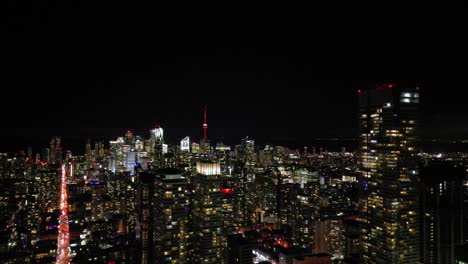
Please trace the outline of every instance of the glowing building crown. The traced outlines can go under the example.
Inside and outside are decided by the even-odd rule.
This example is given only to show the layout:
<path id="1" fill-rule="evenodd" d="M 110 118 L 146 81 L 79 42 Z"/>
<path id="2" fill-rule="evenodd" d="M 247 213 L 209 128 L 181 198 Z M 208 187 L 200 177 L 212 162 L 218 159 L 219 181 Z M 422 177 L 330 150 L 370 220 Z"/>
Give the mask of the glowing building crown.
<path id="1" fill-rule="evenodd" d="M 163 131 L 162 127 L 158 126 L 157 128 L 153 129 L 153 131 L 155 139 L 162 140 L 163 138 Z"/>
<path id="2" fill-rule="evenodd" d="M 210 176 L 213 175 L 219 175 L 221 174 L 220 165 L 219 163 L 198 162 L 197 162 L 196 169 L 199 174 Z"/>

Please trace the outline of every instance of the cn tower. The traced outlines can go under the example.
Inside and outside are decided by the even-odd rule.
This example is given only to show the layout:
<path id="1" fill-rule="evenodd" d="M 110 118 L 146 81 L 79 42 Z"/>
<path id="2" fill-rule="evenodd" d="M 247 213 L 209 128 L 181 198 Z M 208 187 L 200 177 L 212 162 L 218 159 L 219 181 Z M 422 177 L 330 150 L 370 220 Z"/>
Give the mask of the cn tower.
<path id="1" fill-rule="evenodd" d="M 203 125 L 204 137 L 204 141 L 207 142 L 207 130 L 208 126 L 207 123 L 207 119 L 206 104 L 204 107 L 204 121 Z"/>

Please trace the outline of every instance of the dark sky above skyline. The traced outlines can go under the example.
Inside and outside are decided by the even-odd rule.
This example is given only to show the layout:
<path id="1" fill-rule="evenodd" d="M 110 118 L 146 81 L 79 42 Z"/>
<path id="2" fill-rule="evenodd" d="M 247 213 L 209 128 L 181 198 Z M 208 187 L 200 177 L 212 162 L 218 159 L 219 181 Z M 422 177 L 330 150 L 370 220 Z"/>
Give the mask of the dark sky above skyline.
<path id="1" fill-rule="evenodd" d="M 129 128 L 146 137 L 154 124 L 161 124 L 170 140 L 174 141 L 188 135 L 197 139 L 201 137 L 202 110 L 205 103 L 208 108 L 209 137 L 216 140 L 222 138 L 229 143 L 239 142 L 241 137 L 290 139 L 305 143 L 316 137 L 354 137 L 356 133 L 356 90 L 389 81 L 401 85 L 422 86 L 422 136 L 427 137 L 466 137 L 468 130 L 468 115 L 464 98 L 458 91 L 465 88 L 466 64 L 466 48 L 461 36 L 448 31 L 434 29 L 422 22 L 404 35 L 390 28 L 383 28 L 378 32 L 355 34 L 354 30 L 345 28 L 339 31 L 303 21 L 278 21 L 266 19 L 258 21 L 232 20 L 227 23 L 216 19 L 207 24 L 176 17 L 163 19 L 142 8 L 141 13 L 107 10 L 76 5 L 54 4 L 27 6 L 16 2 L 10 2 L 7 21 L 3 26 L 5 46 L 2 51 L 2 139 L 0 151 L 18 149 L 30 142 L 47 144 L 49 138 L 55 135 L 71 138 L 110 138 L 122 135 Z"/>

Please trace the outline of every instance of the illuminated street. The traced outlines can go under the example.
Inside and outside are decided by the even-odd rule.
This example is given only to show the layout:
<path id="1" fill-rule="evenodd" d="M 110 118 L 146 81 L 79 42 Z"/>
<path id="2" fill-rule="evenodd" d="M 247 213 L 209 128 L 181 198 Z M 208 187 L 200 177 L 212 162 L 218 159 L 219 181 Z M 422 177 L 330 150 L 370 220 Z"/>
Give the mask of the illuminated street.
<path id="1" fill-rule="evenodd" d="M 61 213 L 59 217 L 59 228 L 58 232 L 59 232 L 57 239 L 57 264 L 70 263 L 71 256 L 70 251 L 69 231 L 68 214 L 68 209 L 67 180 L 66 169 L 65 165 L 62 165 L 61 173 L 61 184 L 60 193 L 61 191 L 60 200 L 60 209 Z"/>

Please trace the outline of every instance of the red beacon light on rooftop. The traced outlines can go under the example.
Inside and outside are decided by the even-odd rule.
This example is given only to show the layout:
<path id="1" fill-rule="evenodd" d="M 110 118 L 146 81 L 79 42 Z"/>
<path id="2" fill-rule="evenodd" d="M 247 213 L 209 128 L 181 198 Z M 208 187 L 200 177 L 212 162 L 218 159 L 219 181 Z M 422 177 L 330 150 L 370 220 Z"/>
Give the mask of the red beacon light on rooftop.
<path id="1" fill-rule="evenodd" d="M 361 94 L 362 92 L 361 88 L 360 90 L 359 88 L 357 91 L 358 94 Z"/>
<path id="2" fill-rule="evenodd" d="M 396 84 L 392 83 L 390 84 L 377 84 L 376 86 L 376 90 L 390 89 L 395 88 Z"/>

